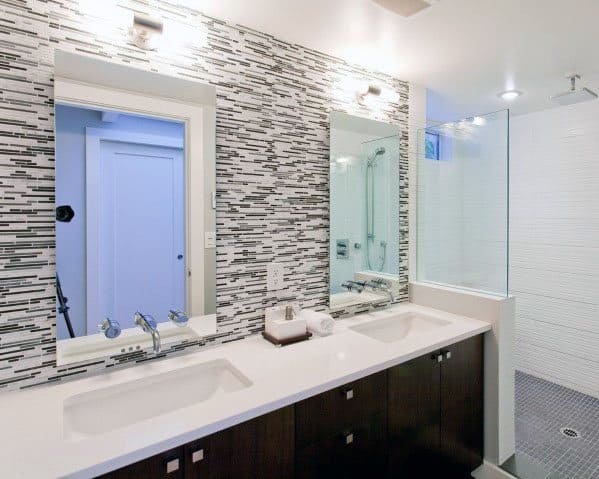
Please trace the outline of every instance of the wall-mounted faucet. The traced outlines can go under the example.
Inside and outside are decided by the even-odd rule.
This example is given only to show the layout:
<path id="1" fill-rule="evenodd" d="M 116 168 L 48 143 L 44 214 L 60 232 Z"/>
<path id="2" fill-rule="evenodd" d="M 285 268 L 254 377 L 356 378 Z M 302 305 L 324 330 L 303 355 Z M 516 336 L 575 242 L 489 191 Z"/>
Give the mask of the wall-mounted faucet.
<path id="1" fill-rule="evenodd" d="M 351 292 L 354 288 L 359 294 L 363 291 L 366 286 L 365 282 L 354 281 L 350 280 L 342 284 L 341 286 L 345 288 Z"/>
<path id="2" fill-rule="evenodd" d="M 183 312 L 176 310 L 170 310 L 168 314 L 168 319 L 176 325 L 180 327 L 182 327 L 186 325 L 189 319 L 189 317 Z"/>
<path id="3" fill-rule="evenodd" d="M 393 294 L 389 286 L 386 281 L 380 278 L 376 278 L 366 283 L 366 286 L 376 291 L 380 291 L 386 294 L 391 303 L 394 299 Z"/>
<path id="4" fill-rule="evenodd" d="M 135 324 L 139 326 L 145 332 L 151 334 L 153 342 L 153 349 L 155 353 L 159 353 L 161 350 L 161 346 L 160 335 L 157 329 L 157 324 L 155 320 L 149 315 L 144 315 L 140 312 L 136 312 L 134 318 Z"/>

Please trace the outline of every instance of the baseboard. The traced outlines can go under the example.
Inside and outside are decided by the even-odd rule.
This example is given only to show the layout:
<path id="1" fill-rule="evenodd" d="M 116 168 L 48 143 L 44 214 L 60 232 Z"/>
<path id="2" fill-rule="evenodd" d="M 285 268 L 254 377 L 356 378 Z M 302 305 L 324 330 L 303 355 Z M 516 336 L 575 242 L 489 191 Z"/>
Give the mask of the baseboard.
<path id="1" fill-rule="evenodd" d="M 472 472 L 472 477 L 476 479 L 518 479 L 512 475 L 495 465 L 484 460 L 484 463 Z"/>

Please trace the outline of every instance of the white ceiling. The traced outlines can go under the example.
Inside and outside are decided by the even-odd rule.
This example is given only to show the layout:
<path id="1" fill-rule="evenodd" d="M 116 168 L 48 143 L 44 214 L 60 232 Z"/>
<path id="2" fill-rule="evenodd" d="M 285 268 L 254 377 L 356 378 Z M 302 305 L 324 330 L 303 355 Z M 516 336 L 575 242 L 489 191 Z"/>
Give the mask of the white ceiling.
<path id="1" fill-rule="evenodd" d="M 389 73 L 399 78 L 421 84 L 433 90 L 438 96 L 437 105 L 445 104 L 453 116 L 460 117 L 510 107 L 517 114 L 551 107 L 548 96 L 567 89 L 565 73 L 575 70 L 583 75 L 581 85 L 599 91 L 599 0 L 440 0 L 431 7 L 409 18 L 400 17 L 367 0 L 177 0 L 207 14 L 269 33 L 282 39 L 325 52 L 364 66 Z M 496 98 L 499 91 L 513 88 L 522 90 L 524 95 L 510 104 Z"/>

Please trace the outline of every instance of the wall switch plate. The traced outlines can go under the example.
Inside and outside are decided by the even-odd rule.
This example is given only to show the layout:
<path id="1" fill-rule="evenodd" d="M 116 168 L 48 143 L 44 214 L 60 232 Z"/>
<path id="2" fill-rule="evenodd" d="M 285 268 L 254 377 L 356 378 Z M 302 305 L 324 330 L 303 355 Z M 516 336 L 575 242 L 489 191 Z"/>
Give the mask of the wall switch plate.
<path id="1" fill-rule="evenodd" d="M 206 231 L 205 234 L 205 248 L 207 249 L 216 247 L 216 232 L 212 231 Z"/>
<path id="2" fill-rule="evenodd" d="M 276 291 L 284 288 L 284 265 L 281 263 L 273 263 L 268 264 L 267 269 L 267 291 Z"/>

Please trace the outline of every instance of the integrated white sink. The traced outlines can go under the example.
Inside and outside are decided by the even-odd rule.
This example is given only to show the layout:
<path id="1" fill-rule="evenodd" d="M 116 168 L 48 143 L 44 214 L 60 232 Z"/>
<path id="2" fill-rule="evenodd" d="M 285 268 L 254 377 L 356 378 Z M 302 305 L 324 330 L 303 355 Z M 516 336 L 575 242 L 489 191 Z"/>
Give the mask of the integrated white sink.
<path id="1" fill-rule="evenodd" d="M 451 324 L 452 322 L 414 312 L 407 312 L 396 315 L 374 320 L 354 326 L 351 326 L 350 329 L 373 339 L 386 343 L 391 343 L 433 331 L 437 329 Z"/>
<path id="2" fill-rule="evenodd" d="M 251 386 L 252 382 L 224 358 L 211 361 L 133 381 L 75 395 L 66 399 L 63 404 L 63 435 L 67 437 L 90 436 L 104 433 L 158 416 Z"/>

